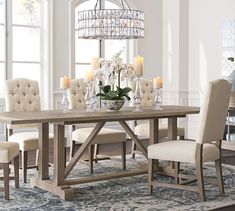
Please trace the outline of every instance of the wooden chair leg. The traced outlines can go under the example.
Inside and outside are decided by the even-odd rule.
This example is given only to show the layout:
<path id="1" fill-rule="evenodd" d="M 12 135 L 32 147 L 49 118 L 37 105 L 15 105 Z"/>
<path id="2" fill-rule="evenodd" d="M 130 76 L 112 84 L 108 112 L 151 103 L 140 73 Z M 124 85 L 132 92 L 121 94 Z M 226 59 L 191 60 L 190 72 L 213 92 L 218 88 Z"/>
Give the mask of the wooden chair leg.
<path id="1" fill-rule="evenodd" d="M 216 173 L 218 185 L 221 193 L 223 194 L 225 193 L 224 189 L 224 185 L 223 181 L 222 172 L 221 160 L 220 159 L 215 161 Z"/>
<path id="2" fill-rule="evenodd" d="M 19 155 L 15 157 L 14 160 L 14 167 L 15 181 L 15 188 L 19 188 Z"/>
<path id="3" fill-rule="evenodd" d="M 77 142 L 73 141 L 72 142 L 70 150 L 70 159 L 74 156 L 75 152 L 75 143 Z"/>
<path id="4" fill-rule="evenodd" d="M 35 165 L 38 172 L 39 164 L 39 150 L 36 150 L 36 152 Z"/>
<path id="5" fill-rule="evenodd" d="M 132 148 L 131 153 L 132 159 L 135 159 L 135 152 L 134 152 L 136 149 L 136 145 L 134 141 L 132 141 Z"/>
<path id="6" fill-rule="evenodd" d="M 26 183 L 27 181 L 27 166 L 28 156 L 28 152 L 26 151 L 22 151 L 22 173 L 23 183 Z"/>
<path id="7" fill-rule="evenodd" d="M 9 200 L 9 163 L 5 163 L 3 164 L 4 176 L 4 186 L 5 200 Z"/>
<path id="8" fill-rule="evenodd" d="M 91 145 L 90 148 L 90 153 L 89 154 L 90 158 L 89 156 L 90 168 L 90 174 L 93 174 L 93 166 L 94 152 L 94 145 Z"/>
<path id="9" fill-rule="evenodd" d="M 94 154 L 95 160 L 96 158 L 95 163 L 99 162 L 98 161 L 97 157 L 98 159 L 98 157 L 100 145 L 99 144 L 95 144 Z"/>
<path id="10" fill-rule="evenodd" d="M 122 142 L 121 144 L 121 148 L 122 162 L 122 166 L 123 170 L 126 170 L 126 142 Z"/>
<path id="11" fill-rule="evenodd" d="M 154 163 L 152 159 L 148 159 L 148 193 L 151 194 L 152 194 L 153 188 L 152 182 L 153 180 L 153 163 Z"/>
<path id="12" fill-rule="evenodd" d="M 66 153 L 67 149 L 65 146 L 64 151 L 64 167 L 66 167 L 66 159 L 67 151 Z"/>
<path id="13" fill-rule="evenodd" d="M 175 184 L 179 184 L 179 177 L 178 176 L 180 168 L 180 162 L 174 162 L 175 172 Z"/>
<path id="14" fill-rule="evenodd" d="M 205 195 L 204 182 L 203 175 L 202 162 L 196 161 L 196 175 L 198 186 L 199 195 L 201 199 L 201 201 L 205 202 L 204 201 L 206 200 Z"/>

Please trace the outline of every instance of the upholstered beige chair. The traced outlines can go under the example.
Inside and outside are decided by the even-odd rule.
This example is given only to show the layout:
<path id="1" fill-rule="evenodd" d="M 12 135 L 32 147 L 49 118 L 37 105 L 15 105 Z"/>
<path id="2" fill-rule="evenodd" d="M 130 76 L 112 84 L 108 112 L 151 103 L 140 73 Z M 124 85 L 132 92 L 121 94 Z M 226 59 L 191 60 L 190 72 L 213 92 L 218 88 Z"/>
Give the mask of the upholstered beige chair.
<path id="1" fill-rule="evenodd" d="M 18 78 L 20 79 L 7 80 L 5 84 L 5 91 L 6 111 L 13 112 L 20 111 L 24 112 L 33 111 L 37 111 L 41 109 L 40 103 L 39 88 L 38 82 L 33 80 L 22 78 Z M 23 182 L 26 183 L 27 179 L 27 168 L 37 168 L 37 157 L 36 160 L 36 165 L 32 166 L 27 166 L 28 158 L 28 151 L 38 150 L 38 142 L 39 134 L 37 130 L 38 124 L 11 125 L 7 124 L 7 137 L 9 142 L 15 142 L 19 144 L 20 151 L 22 152 L 22 168 Z M 53 141 L 53 136 L 54 135 L 50 134 L 50 140 Z M 24 131 L 29 128 L 32 131 Z"/>
<path id="2" fill-rule="evenodd" d="M 146 107 L 150 106 L 154 106 L 155 92 L 154 94 L 153 84 L 153 80 L 143 79 L 141 81 L 141 85 L 142 97 L 141 106 Z M 150 135 L 149 134 L 149 121 L 145 121 L 140 123 L 135 122 L 134 132 L 139 138 L 144 139 L 149 139 Z M 159 127 L 159 137 L 160 139 L 165 138 L 168 136 L 168 128 L 166 125 L 162 124 L 160 124 Z M 185 132 L 183 127 L 178 127 L 177 130 L 177 135 L 181 138 L 179 139 L 184 139 L 184 136 Z M 135 153 L 139 151 L 136 151 L 136 145 L 133 141 L 132 144 L 132 158 L 135 158 Z M 133 93 L 135 91 L 135 87 L 136 85 L 135 81 L 133 81 L 132 86 Z"/>
<path id="3" fill-rule="evenodd" d="M 15 181 L 15 187 L 18 188 L 19 188 L 19 145 L 16 143 L 7 142 L 3 141 L 0 141 L 0 164 L 4 165 L 3 166 L 3 175 L 4 185 L 5 199 L 8 200 L 9 200 L 9 179 L 14 179 Z M 14 173 L 16 175 L 12 178 L 13 177 L 9 177 L 10 172 L 9 169 L 9 165 L 11 161 L 14 161 Z"/>
<path id="4" fill-rule="evenodd" d="M 122 165 L 123 169 L 126 169 L 126 133 L 120 130 L 107 128 L 102 128 L 96 137 L 93 143 L 90 147 L 90 155 L 89 159 L 90 163 L 90 172 L 92 175 L 93 171 L 93 161 L 95 160 L 97 163 L 97 157 L 94 159 L 94 147 L 95 145 L 116 143 L 121 143 L 122 147 L 121 146 L 122 152 Z M 71 87 L 69 91 L 69 97 L 70 105 L 71 109 L 84 109 L 85 107 L 85 100 L 86 84 L 83 79 L 75 79 L 71 81 Z M 89 136 L 93 129 L 93 127 L 88 127 L 84 128 L 75 129 L 72 133 L 71 156 L 71 157 L 74 155 L 75 143 L 77 143 L 81 144 L 85 142 L 88 136 Z M 97 155 L 96 151 L 95 155 Z"/>
<path id="5" fill-rule="evenodd" d="M 221 164 L 221 139 L 222 141 L 225 126 L 226 118 L 229 102 L 231 86 L 228 81 L 221 79 L 209 83 L 209 86 L 206 94 L 204 97 L 204 102 L 200 112 L 200 124 L 198 134 L 196 141 L 183 141 L 179 140 L 171 141 L 150 145 L 148 148 L 148 189 L 150 193 L 152 193 L 153 181 L 153 160 L 160 160 L 175 161 L 175 180 L 176 184 L 156 183 L 156 185 L 161 186 L 183 189 L 198 192 L 202 201 L 205 201 L 205 194 L 203 176 L 203 163 L 210 161 L 215 161 L 216 172 L 219 188 L 222 194 L 224 191 Z M 179 184 L 179 178 L 181 178 L 185 175 L 179 173 L 180 162 L 192 163 L 196 165 L 196 177 L 198 186 L 195 187 Z"/>

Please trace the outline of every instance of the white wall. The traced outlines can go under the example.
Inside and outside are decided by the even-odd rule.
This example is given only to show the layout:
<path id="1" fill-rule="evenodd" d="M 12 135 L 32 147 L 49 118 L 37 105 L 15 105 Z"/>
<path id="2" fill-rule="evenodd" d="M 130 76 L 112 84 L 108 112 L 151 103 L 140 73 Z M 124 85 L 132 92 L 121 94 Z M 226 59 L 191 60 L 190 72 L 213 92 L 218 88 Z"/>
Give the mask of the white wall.
<path id="1" fill-rule="evenodd" d="M 134 4 L 138 7 L 136 8 L 143 10 L 145 15 L 145 35 L 144 39 L 142 39 L 138 40 L 138 54 L 144 56 L 145 62 L 145 69 L 144 76 L 148 78 L 152 78 L 158 75 L 162 75 L 162 0 L 133 0 Z"/>
<path id="2" fill-rule="evenodd" d="M 221 24 L 224 19 L 235 19 L 235 0 L 189 0 L 189 81 L 189 91 L 202 91 L 205 87 L 208 82 L 217 78 L 221 77 L 222 58 L 221 53 Z"/>

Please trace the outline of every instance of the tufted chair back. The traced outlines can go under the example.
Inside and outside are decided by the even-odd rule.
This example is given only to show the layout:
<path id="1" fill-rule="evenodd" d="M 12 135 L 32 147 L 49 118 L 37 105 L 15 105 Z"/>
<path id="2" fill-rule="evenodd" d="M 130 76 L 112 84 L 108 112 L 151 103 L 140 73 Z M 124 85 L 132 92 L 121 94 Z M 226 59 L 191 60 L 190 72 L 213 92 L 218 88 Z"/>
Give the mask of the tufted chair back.
<path id="1" fill-rule="evenodd" d="M 86 84 L 84 80 L 82 79 L 74 79 L 70 81 L 72 82 L 71 83 L 68 95 L 70 107 L 72 109 L 84 109 L 85 107 L 85 100 L 86 88 Z"/>
<path id="2" fill-rule="evenodd" d="M 144 79 L 141 80 L 141 85 L 142 97 L 141 106 L 145 107 L 146 106 L 153 106 L 154 104 L 154 100 L 155 96 L 154 93 L 153 84 L 152 80 Z M 135 79 L 132 83 L 132 94 L 133 96 L 136 88 L 136 81 Z"/>
<path id="3" fill-rule="evenodd" d="M 19 79 L 7 80 L 5 83 L 5 93 L 6 111 L 12 112 L 17 111 L 25 111 L 23 112 L 32 111 L 37 111 L 41 109 L 40 105 L 39 86 L 37 81 L 23 78 L 17 78 Z M 14 125 L 8 125 L 8 129 L 12 129 L 20 127 L 35 127 L 35 124 L 31 125 L 27 124 L 28 125 L 18 125 L 12 126 Z"/>

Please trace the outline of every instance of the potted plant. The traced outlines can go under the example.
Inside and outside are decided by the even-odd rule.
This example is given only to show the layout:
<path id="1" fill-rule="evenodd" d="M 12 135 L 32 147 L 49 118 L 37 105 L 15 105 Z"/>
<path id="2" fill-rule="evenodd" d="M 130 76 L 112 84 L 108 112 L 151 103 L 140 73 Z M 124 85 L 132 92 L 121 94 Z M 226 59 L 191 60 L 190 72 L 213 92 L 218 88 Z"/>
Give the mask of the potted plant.
<path id="1" fill-rule="evenodd" d="M 122 60 L 120 57 L 120 55 L 122 51 L 119 52 L 113 56 L 111 61 L 103 61 L 103 67 L 101 68 L 101 72 L 103 72 L 103 75 L 107 76 L 109 80 L 110 85 L 102 86 L 100 86 L 100 92 L 96 95 L 100 97 L 102 106 L 103 107 L 110 111 L 120 110 L 120 109 L 123 105 L 125 101 L 125 99 L 130 100 L 130 98 L 128 94 L 132 89 L 128 87 L 121 88 L 121 73 L 126 73 L 130 67 L 128 65 L 122 64 Z M 117 78 L 117 82 L 116 84 L 116 80 Z"/>
<path id="2" fill-rule="evenodd" d="M 123 105 L 125 101 L 125 97 L 128 100 L 130 100 L 130 98 L 128 95 L 128 94 L 131 90 L 132 89 L 128 87 L 122 88 L 116 86 L 116 90 L 112 90 L 111 85 L 107 85 L 101 87 L 102 92 L 101 92 L 96 95 L 101 97 L 102 106 L 106 108 L 109 111 L 121 110 L 120 109 Z"/>

